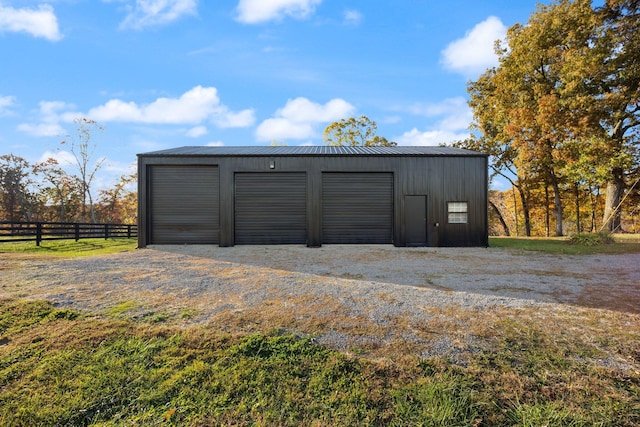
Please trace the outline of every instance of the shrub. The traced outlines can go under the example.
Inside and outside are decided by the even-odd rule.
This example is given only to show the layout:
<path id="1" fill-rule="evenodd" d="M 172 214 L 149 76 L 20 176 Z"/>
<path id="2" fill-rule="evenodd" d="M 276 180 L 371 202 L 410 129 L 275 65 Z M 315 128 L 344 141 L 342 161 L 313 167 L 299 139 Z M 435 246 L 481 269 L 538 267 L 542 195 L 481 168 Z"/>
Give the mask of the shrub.
<path id="1" fill-rule="evenodd" d="M 612 236 L 609 232 L 602 231 L 597 233 L 579 233 L 573 236 L 569 239 L 569 243 L 573 245 L 588 246 L 597 246 L 611 244 L 616 243 Z"/>

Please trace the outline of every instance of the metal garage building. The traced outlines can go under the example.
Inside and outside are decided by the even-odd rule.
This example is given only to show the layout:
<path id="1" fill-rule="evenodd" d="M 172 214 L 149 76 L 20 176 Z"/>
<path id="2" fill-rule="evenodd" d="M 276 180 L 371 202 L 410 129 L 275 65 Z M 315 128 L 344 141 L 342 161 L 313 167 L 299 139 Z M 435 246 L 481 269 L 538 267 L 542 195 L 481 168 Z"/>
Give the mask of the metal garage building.
<path id="1" fill-rule="evenodd" d="M 240 244 L 304 244 L 311 246 L 340 243 L 370 243 L 403 246 L 488 246 L 487 189 L 487 156 L 473 151 L 443 147 L 334 147 L 330 146 L 248 147 L 183 147 L 138 155 L 139 195 L 139 248 L 151 244 L 217 244 L 221 246 Z"/>

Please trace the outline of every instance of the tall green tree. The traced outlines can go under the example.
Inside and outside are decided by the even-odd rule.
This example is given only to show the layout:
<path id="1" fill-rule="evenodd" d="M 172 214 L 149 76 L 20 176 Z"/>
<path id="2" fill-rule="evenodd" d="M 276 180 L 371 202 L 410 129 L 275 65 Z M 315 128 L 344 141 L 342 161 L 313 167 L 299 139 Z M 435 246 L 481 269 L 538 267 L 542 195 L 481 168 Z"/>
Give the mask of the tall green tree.
<path id="1" fill-rule="evenodd" d="M 12 154 L 0 155 L 0 217 L 5 220 L 12 221 L 31 221 L 33 212 L 34 198 L 31 190 L 32 182 L 30 175 L 31 167 L 27 161 L 23 158 Z"/>
<path id="2" fill-rule="evenodd" d="M 488 136 L 490 132 L 497 131 L 498 126 L 493 126 L 489 119 L 481 124 L 477 121 L 471 126 L 484 134 L 480 138 L 473 137 L 453 143 L 453 147 L 463 148 L 485 153 L 489 156 L 490 179 L 499 176 L 508 181 L 513 189 L 517 191 L 522 208 L 524 221 L 523 224 L 526 236 L 531 236 L 531 225 L 530 204 L 531 194 L 530 190 L 531 186 L 534 181 L 532 176 L 527 175 L 526 169 L 516 168 L 517 151 L 511 146 L 510 141 L 506 142 L 501 142 L 500 138 L 492 138 Z M 514 216 L 516 224 L 514 228 L 515 233 L 518 234 L 517 220 L 518 216 L 516 204 L 514 202 Z M 481 111 L 489 112 L 491 106 L 487 104 L 487 108 Z"/>
<path id="3" fill-rule="evenodd" d="M 561 0 L 546 6 L 540 6 L 525 25 L 515 25 L 508 30 L 506 42 L 498 46 L 499 66 L 486 72 L 476 81 L 469 83 L 470 105 L 474 112 L 474 127 L 482 133 L 478 139 L 489 154 L 497 155 L 497 169 L 503 171 L 505 165 L 514 164 L 518 184 L 525 177 L 553 189 L 556 218 L 556 234 L 562 234 L 563 190 L 579 195 L 581 186 L 591 189 L 595 185 L 606 185 L 605 223 L 610 230 L 619 229 L 621 212 L 615 209 L 621 204 L 625 186 L 625 178 L 637 165 L 638 126 L 640 122 L 639 86 L 640 78 L 640 17 L 638 0 L 608 0 L 602 8 L 594 9 L 589 0 Z"/>
<path id="4" fill-rule="evenodd" d="M 488 144 L 493 145 L 508 144 L 514 155 L 513 162 L 520 175 L 534 178 L 546 187 L 550 186 L 553 191 L 556 231 L 556 235 L 563 235 L 563 188 L 566 181 L 567 164 L 572 157 L 570 141 L 575 138 L 573 120 L 575 119 L 564 91 L 566 60 L 589 46 L 597 20 L 588 0 L 577 0 L 573 2 L 565 0 L 549 6 L 540 6 L 525 25 L 516 25 L 508 29 L 506 43 L 499 51 L 500 58 L 499 67 L 486 73 L 478 81 L 490 80 L 491 85 L 474 82 L 469 85 L 471 100 L 470 104 L 474 110 L 476 122 Z M 492 102 L 492 112 L 480 111 L 488 102 Z M 488 121 L 499 128 L 486 132 Z M 497 112 L 500 118 L 498 122 L 487 115 Z"/>
<path id="5" fill-rule="evenodd" d="M 398 144 L 388 140 L 384 137 L 377 135 L 377 123 L 363 115 L 358 118 L 353 117 L 332 123 L 325 128 L 323 135 L 325 145 L 340 146 L 395 146 Z"/>
<path id="6" fill-rule="evenodd" d="M 130 211 L 136 211 L 137 204 L 131 207 L 131 199 L 135 200 L 137 197 L 129 197 L 132 192 L 131 185 L 137 181 L 137 174 L 125 174 L 120 176 L 118 180 L 112 187 L 100 191 L 100 206 L 102 209 L 102 220 L 109 223 L 126 223 L 131 217 Z"/>
<path id="7" fill-rule="evenodd" d="M 506 89 L 507 83 L 505 75 L 495 68 L 488 70 L 475 81 L 469 83 L 468 90 L 470 97 L 469 104 L 473 110 L 474 118 L 472 129 L 479 131 L 480 136 L 457 142 L 455 146 L 482 152 L 490 156 L 490 167 L 492 171 L 491 177 L 498 175 L 505 179 L 517 190 L 522 207 L 524 222 L 525 236 L 531 236 L 530 203 L 530 188 L 534 180 L 534 176 L 529 168 L 522 167 L 519 158 L 519 151 L 515 145 L 513 135 L 507 131 L 507 127 L 510 122 L 509 114 L 511 107 L 516 101 L 516 92 Z"/>
<path id="8" fill-rule="evenodd" d="M 69 218 L 69 213 L 77 211 L 82 200 L 81 196 L 82 186 L 77 177 L 70 175 L 61 168 L 57 160 L 50 158 L 45 161 L 37 164 L 33 167 L 33 173 L 41 178 L 39 188 L 41 195 L 47 199 L 45 204 L 57 207 L 58 213 L 57 221 L 64 222 L 74 218 Z"/>
<path id="9" fill-rule="evenodd" d="M 621 229 L 621 205 L 626 187 L 626 177 L 634 170 L 637 174 L 638 158 L 638 147 L 640 140 L 640 0 L 607 0 L 602 8 L 597 11 L 603 22 L 600 32 L 594 38 L 591 58 L 577 58 L 575 68 L 575 86 L 583 87 L 588 95 L 579 105 L 583 106 L 591 119 L 587 123 L 591 134 L 604 141 L 602 153 L 607 160 L 608 174 L 606 189 L 606 198 L 603 227 L 611 231 Z M 576 75 L 588 71 L 587 78 Z M 599 68 L 594 64 L 602 64 Z"/>

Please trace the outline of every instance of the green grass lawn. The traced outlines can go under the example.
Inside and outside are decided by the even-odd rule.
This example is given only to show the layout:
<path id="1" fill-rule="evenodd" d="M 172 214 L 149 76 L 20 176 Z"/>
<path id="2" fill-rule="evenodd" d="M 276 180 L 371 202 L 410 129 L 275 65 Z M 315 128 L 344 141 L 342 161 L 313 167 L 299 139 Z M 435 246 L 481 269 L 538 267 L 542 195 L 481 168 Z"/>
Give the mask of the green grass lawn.
<path id="1" fill-rule="evenodd" d="M 640 253 L 640 235 L 613 235 L 614 243 L 609 244 L 595 245 L 571 244 L 570 240 L 566 237 L 555 238 L 553 237 L 489 237 L 489 246 L 493 248 L 505 248 L 550 253 L 574 255 L 605 254 Z"/>
<path id="2" fill-rule="evenodd" d="M 395 359 L 348 355 L 316 344 L 313 339 L 283 332 L 231 334 L 204 327 L 179 328 L 128 320 L 85 315 L 71 310 L 55 308 L 47 302 L 0 300 L 0 426 L 98 425 L 103 426 L 137 425 L 388 426 L 552 426 L 634 426 L 640 423 L 640 372 L 630 369 L 601 366 L 586 360 L 596 360 L 609 350 L 630 361 L 640 353 L 638 338 L 623 330 L 610 330 L 601 337 L 585 337 L 570 332 L 560 337 L 527 320 L 503 319 L 491 327 L 488 337 L 496 342 L 494 350 L 475 353 L 463 367 L 442 358 L 421 358 L 411 355 Z"/>
<path id="3" fill-rule="evenodd" d="M 101 239 L 97 238 L 95 239 L 82 239 L 78 241 L 70 240 L 54 240 L 42 241 L 40 246 L 36 246 L 35 241 L 25 242 L 0 242 L 0 253 L 22 253 L 69 257 L 101 255 L 132 250 L 137 247 L 137 238 L 119 238 Z"/>
<path id="4" fill-rule="evenodd" d="M 590 246 L 570 244 L 569 239 L 565 237 L 560 238 L 520 237 L 489 237 L 489 244 L 490 248 L 505 248 L 552 253 L 577 255 L 601 253 L 605 254 L 640 253 L 640 235 L 613 235 L 615 243 L 611 244 Z M 36 246 L 35 242 L 0 242 L 0 253 L 22 253 L 70 257 L 99 255 L 134 250 L 137 246 L 137 239 L 118 238 L 120 239 L 83 239 L 76 242 L 72 240 L 65 240 L 43 241 L 40 246 Z"/>

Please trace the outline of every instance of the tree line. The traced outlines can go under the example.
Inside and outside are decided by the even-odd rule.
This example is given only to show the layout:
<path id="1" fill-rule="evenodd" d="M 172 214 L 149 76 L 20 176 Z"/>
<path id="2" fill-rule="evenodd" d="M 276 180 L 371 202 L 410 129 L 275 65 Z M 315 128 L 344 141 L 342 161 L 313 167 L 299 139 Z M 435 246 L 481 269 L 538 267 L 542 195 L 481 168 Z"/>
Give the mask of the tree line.
<path id="1" fill-rule="evenodd" d="M 506 39 L 495 44 L 500 63 L 468 84 L 469 104 L 473 112 L 472 136 L 453 145 L 489 154 L 491 177 L 501 176 L 512 188 L 505 192 L 491 191 L 489 203 L 490 213 L 504 233 L 516 235 L 521 228 L 524 235 L 545 234 L 565 235 L 565 224 L 573 231 L 637 231 L 640 226 L 633 222 L 640 210 L 640 0 L 606 0 L 601 7 L 593 7 L 590 0 L 559 0 L 549 5 L 540 5 L 525 24 L 517 24 L 508 29 Z M 92 183 L 102 163 L 93 159 L 95 145 L 91 144 L 91 132 L 101 128 L 88 118 L 78 121 L 78 137 L 69 141 L 76 165 L 77 174 L 68 174 L 52 159 L 34 166 L 12 154 L 0 156 L 0 215 L 3 219 L 32 221 L 37 220 L 135 222 L 136 194 L 125 189 L 136 177 L 124 176 L 111 188 L 100 192 L 96 201 L 92 192 Z M 335 122 L 325 129 L 324 142 L 329 145 L 396 145 L 376 134 L 377 126 L 365 116 Z"/>
<path id="2" fill-rule="evenodd" d="M 21 157 L 13 154 L 0 155 L 0 219 L 9 221 L 42 222 L 122 223 L 127 224 L 135 224 L 137 220 L 137 193 L 128 189 L 136 180 L 135 174 L 123 174 L 110 188 L 99 190 L 95 195 L 93 190 L 96 174 L 103 165 L 104 158 L 95 158 L 96 145 L 92 141 L 92 135 L 102 131 L 102 127 L 95 121 L 85 118 L 76 119 L 77 134 L 66 139 L 62 144 L 68 146 L 74 160 L 75 173 L 66 172 L 56 159 L 52 158 L 33 164 Z"/>
<path id="3" fill-rule="evenodd" d="M 96 146 L 92 141 L 92 136 L 103 129 L 96 121 L 85 118 L 75 120 L 77 127 L 77 134 L 60 143 L 68 147 L 73 156 L 75 173 L 69 173 L 53 158 L 33 164 L 21 157 L 11 154 L 0 155 L 0 220 L 32 222 L 74 222 L 134 224 L 137 220 L 137 192 L 131 190 L 130 186 L 138 181 L 135 174 L 123 174 L 110 188 L 98 191 L 97 197 L 93 191 L 94 181 L 97 173 L 103 165 L 104 158 L 95 158 Z M 340 120 L 327 126 L 324 133 L 324 144 L 329 145 L 355 145 L 372 146 L 376 145 L 393 146 L 397 144 L 377 134 L 377 124 L 365 116 Z"/>
<path id="4" fill-rule="evenodd" d="M 639 187 L 640 87 L 640 0 L 606 0 L 602 7 L 592 7 L 590 0 L 559 0 L 550 5 L 540 5 L 525 25 L 517 24 L 508 29 L 506 39 L 495 44 L 500 63 L 468 84 L 469 104 L 473 111 L 475 136 L 454 145 L 490 154 L 491 174 L 509 182 L 512 188 L 509 192 L 492 194 L 490 210 L 500 217 L 503 227 L 508 230 L 509 207 L 517 210 L 514 226 L 523 228 L 525 235 L 543 232 L 563 235 L 568 211 L 572 215 L 570 222 L 574 231 L 624 231 L 623 219 L 637 215 Z"/>

